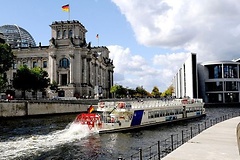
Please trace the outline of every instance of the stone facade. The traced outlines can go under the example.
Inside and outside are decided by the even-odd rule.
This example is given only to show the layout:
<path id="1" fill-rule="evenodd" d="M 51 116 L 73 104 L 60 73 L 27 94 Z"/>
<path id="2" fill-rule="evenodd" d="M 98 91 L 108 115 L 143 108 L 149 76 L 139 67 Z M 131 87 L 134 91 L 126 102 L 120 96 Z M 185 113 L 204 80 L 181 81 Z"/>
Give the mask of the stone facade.
<path id="1" fill-rule="evenodd" d="M 18 67 L 24 64 L 31 68 L 38 66 L 42 68 L 48 72 L 50 80 L 50 83 L 56 82 L 58 85 L 58 96 L 63 97 L 75 97 L 98 98 L 100 97 L 107 98 L 111 97 L 110 90 L 113 84 L 113 68 L 114 70 L 113 61 L 109 57 L 109 51 L 107 47 L 103 46 L 92 47 L 90 43 L 86 44 L 86 34 L 87 30 L 85 28 L 79 21 L 74 20 L 72 21 L 56 21 L 51 24 L 51 38 L 49 42 L 49 46 L 41 46 L 41 42 L 38 47 L 25 47 L 13 48 L 13 52 L 16 57 L 15 64 L 13 65 L 13 69 L 8 72 L 9 83 L 14 76 Z M 49 97 L 56 96 L 55 92 L 48 89 L 45 96 Z M 21 97 L 20 93 L 16 93 L 16 97 Z"/>

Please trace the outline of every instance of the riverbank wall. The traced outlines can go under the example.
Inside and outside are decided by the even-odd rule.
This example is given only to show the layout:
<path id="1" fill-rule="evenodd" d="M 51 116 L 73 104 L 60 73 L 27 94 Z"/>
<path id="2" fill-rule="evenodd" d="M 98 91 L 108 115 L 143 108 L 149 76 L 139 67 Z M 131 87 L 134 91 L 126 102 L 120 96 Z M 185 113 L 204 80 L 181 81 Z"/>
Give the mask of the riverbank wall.
<path id="1" fill-rule="evenodd" d="M 86 112 L 88 107 L 92 105 L 96 108 L 97 102 L 99 101 L 94 100 L 92 101 L 26 101 L 18 102 L 20 101 L 14 102 L 0 102 L 0 118 L 9 117 L 20 117 L 29 116 L 44 115 L 70 113 L 75 113 Z"/>
<path id="2" fill-rule="evenodd" d="M 82 99 L 80 100 L 28 100 L 13 100 L 8 102 L 6 101 L 1 101 L 0 104 L 0 118 L 3 117 L 12 117 L 33 116 L 42 115 L 57 114 L 64 114 L 73 113 L 86 112 L 88 107 L 91 105 L 93 105 L 96 111 L 96 106 L 99 101 L 98 99 Z M 203 106 L 207 108 L 210 107 L 239 107 L 240 103 L 231 103 L 221 104 L 207 103 Z M 132 101 L 132 99 L 104 99 L 104 101 Z M 150 99 L 144 99 L 144 101 L 147 100 L 152 100 Z"/>

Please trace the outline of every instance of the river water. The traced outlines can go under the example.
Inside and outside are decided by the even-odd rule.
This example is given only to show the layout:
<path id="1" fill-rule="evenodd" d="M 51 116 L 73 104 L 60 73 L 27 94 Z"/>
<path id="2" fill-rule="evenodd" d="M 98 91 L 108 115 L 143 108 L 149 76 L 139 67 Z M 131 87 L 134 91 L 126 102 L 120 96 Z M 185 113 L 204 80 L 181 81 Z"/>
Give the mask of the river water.
<path id="1" fill-rule="evenodd" d="M 118 159 L 119 156 L 128 157 L 137 151 L 141 147 L 147 147 L 159 140 L 163 140 L 167 138 L 172 134 L 180 133 L 183 129 L 188 129 L 192 126 L 205 121 L 205 120 L 218 118 L 225 115 L 240 112 L 240 108 L 234 107 L 236 108 L 206 108 L 207 116 L 202 118 L 184 122 L 171 124 L 161 125 L 149 128 L 129 132 L 119 133 L 103 134 L 99 135 L 98 133 L 90 132 L 87 127 L 77 124 L 72 123 L 77 114 L 52 116 L 37 117 L 31 118 L 1 119 L 0 126 L 0 160 L 8 160 L 12 159 L 27 160 L 71 160 L 75 159 L 84 160 L 111 160 Z"/>

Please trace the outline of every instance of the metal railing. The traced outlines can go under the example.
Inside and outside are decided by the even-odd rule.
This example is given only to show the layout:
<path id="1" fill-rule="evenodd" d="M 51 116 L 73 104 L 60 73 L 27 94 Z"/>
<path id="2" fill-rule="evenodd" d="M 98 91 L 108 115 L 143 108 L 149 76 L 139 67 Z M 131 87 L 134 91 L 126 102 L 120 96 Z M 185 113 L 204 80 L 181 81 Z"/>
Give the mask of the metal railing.
<path id="1" fill-rule="evenodd" d="M 127 157 L 123 158 L 124 157 L 119 157 L 118 160 L 159 160 L 164 157 L 171 152 L 192 138 L 208 128 L 218 123 L 231 118 L 236 117 L 240 115 L 240 113 L 231 113 L 233 114 L 229 114 L 213 119 L 207 120 L 203 122 L 196 125 L 190 127 L 190 129 L 186 130 L 182 130 L 181 133 L 177 134 L 173 134 L 168 138 L 163 140 L 159 140 L 151 145 L 145 148 L 139 148 L 139 150 L 135 153 Z"/>

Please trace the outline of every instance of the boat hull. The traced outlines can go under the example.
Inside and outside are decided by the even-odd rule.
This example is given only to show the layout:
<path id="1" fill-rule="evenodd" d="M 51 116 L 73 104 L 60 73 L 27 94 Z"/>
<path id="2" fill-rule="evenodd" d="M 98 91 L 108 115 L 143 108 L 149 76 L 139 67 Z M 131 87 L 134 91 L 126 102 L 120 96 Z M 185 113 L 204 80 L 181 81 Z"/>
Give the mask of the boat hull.
<path id="1" fill-rule="evenodd" d="M 130 132 L 137 129 L 149 128 L 149 127 L 162 125 L 165 124 L 178 122 L 183 121 L 194 119 L 202 117 L 205 117 L 206 116 L 205 112 L 204 114 L 192 116 L 193 117 L 188 117 L 177 119 L 176 119 L 169 121 L 163 121 L 159 122 L 151 123 L 140 125 L 133 126 L 121 128 L 107 129 L 98 130 L 99 134 L 113 133 L 118 132 L 130 131 Z"/>

